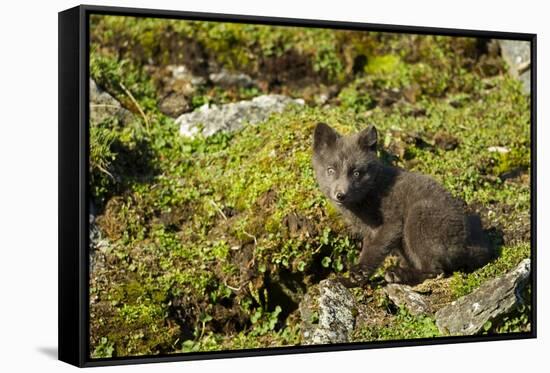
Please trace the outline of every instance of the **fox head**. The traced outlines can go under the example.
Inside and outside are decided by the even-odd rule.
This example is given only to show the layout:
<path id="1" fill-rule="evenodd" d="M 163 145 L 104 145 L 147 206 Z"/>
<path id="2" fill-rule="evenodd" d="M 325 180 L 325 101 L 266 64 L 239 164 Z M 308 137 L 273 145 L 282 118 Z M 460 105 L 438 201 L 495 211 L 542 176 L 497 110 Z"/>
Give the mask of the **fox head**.
<path id="1" fill-rule="evenodd" d="M 327 124 L 318 122 L 314 132 L 313 145 L 313 165 L 318 183 L 322 192 L 337 205 L 350 205 L 362 201 L 368 192 L 373 189 L 380 164 L 376 156 L 377 132 L 375 127 L 371 126 L 358 133 L 347 136 L 342 136 Z"/>

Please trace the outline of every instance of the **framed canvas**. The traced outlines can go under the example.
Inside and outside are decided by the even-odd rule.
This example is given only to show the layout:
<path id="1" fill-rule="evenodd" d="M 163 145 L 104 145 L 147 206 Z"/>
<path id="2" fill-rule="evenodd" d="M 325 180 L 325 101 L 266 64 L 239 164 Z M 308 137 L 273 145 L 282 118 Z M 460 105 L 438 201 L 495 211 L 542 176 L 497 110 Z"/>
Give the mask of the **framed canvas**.
<path id="1" fill-rule="evenodd" d="M 536 34 L 450 29 L 93 6 L 80 6 L 59 13 L 59 359 L 81 367 L 124 364 L 531 338 L 536 337 L 536 194 Z"/>

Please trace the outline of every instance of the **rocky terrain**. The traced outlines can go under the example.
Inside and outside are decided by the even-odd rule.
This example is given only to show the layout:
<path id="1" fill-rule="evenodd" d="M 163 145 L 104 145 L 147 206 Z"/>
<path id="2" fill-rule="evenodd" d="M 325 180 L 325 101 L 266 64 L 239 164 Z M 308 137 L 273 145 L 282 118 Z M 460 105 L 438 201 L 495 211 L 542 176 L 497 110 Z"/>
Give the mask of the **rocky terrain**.
<path id="1" fill-rule="evenodd" d="M 93 16 L 91 21 L 90 142 L 91 213 L 90 220 L 90 354 L 94 357 L 142 355 L 309 344 L 357 342 L 519 332 L 531 330 L 530 243 L 530 164 L 529 57 L 524 45 L 506 41 L 291 28 L 153 19 Z M 394 264 L 391 257 L 364 288 L 346 289 L 335 278 L 347 273 L 359 254 L 358 242 L 317 188 L 311 166 L 311 138 L 313 127 L 321 120 L 348 134 L 375 123 L 380 133 L 379 155 L 388 163 L 433 176 L 465 204 L 466 210 L 480 214 L 484 227 L 498 250 L 498 258 L 472 273 L 455 272 L 451 277 L 428 280 L 414 287 L 384 283 L 383 270 Z"/>

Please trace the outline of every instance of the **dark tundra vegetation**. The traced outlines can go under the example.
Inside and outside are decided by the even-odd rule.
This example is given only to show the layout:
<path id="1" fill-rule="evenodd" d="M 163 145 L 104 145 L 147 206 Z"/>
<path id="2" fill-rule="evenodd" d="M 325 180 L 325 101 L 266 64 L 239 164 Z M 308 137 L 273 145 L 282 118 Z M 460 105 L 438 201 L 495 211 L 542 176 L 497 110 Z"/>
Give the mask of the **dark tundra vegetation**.
<path id="1" fill-rule="evenodd" d="M 92 15 L 90 69 L 92 83 L 90 137 L 91 222 L 90 273 L 90 356 L 103 357 L 284 346 L 311 343 L 309 330 L 325 322 L 322 311 L 307 311 L 303 299 L 315 299 L 329 279 L 347 276 L 359 257 L 360 242 L 317 186 L 312 166 L 312 140 L 316 122 L 327 122 L 342 134 L 357 133 L 373 123 L 378 130 L 378 156 L 381 162 L 431 176 L 455 197 L 464 201 L 468 212 L 479 214 L 483 227 L 497 253 L 496 258 L 470 274 L 461 271 L 426 281 L 405 290 L 426 304 L 423 312 L 394 300 L 384 279 L 385 270 L 395 263 L 390 256 L 365 286 L 342 291 L 353 306 L 346 319 L 353 320 L 342 339 L 328 341 L 370 341 L 435 337 L 458 333 L 437 318 L 447 313 L 452 302 L 486 287 L 498 294 L 497 281 L 530 255 L 530 96 L 510 73 L 495 41 L 468 38 L 340 31 Z M 472 333 L 487 334 L 529 331 L 531 326 L 529 296 L 502 314 L 489 317 Z M 230 104 L 268 94 L 294 98 L 263 116 L 258 109 Z M 209 110 L 236 118 L 237 128 L 200 133 L 214 124 L 200 120 Z M 199 117 L 193 138 L 180 125 Z M 521 291 L 528 296 L 531 287 L 524 286 Z"/>

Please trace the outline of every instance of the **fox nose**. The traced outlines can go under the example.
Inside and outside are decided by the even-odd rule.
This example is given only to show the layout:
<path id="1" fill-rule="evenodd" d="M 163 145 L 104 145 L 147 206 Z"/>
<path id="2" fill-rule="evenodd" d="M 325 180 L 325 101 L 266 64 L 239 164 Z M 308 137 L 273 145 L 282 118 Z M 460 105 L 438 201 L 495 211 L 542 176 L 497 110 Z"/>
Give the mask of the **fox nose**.
<path id="1" fill-rule="evenodd" d="M 346 197 L 346 194 L 342 192 L 337 192 L 336 195 L 336 199 L 339 201 L 344 201 Z"/>

